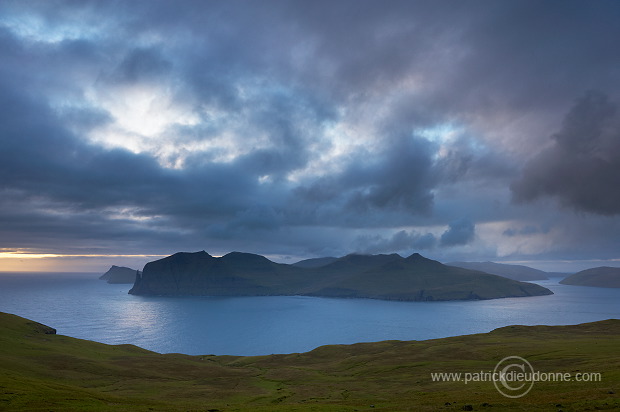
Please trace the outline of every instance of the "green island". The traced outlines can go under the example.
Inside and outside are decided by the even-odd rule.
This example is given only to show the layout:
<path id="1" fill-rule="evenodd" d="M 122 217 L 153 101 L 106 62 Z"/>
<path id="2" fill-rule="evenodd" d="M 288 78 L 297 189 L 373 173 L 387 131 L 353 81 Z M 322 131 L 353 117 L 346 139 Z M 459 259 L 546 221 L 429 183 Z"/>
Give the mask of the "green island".
<path id="1" fill-rule="evenodd" d="M 0 312 L 0 410 L 57 411 L 406 411 L 453 411 L 464 410 L 555 411 L 620 410 L 620 320 L 615 319 L 570 326 L 507 326 L 488 333 L 422 341 L 395 341 L 323 346 L 306 353 L 246 357 L 236 356 L 193 356 L 178 354 L 159 354 L 131 345 L 110 345 L 58 335 L 54 329 L 31 320 Z M 589 373 L 599 374 L 599 381 L 536 382 L 529 393 L 518 399 L 503 397 L 491 382 L 433 381 L 432 373 L 473 373 L 492 370 L 501 359 L 514 355 L 526 358 L 538 371 L 569 373 L 574 376 Z"/>

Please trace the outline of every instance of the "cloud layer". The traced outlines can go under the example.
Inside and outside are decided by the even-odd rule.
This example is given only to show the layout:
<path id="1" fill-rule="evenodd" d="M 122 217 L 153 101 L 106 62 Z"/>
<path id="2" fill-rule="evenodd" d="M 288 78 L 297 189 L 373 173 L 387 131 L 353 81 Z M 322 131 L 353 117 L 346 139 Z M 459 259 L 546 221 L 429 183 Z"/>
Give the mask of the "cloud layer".
<path id="1" fill-rule="evenodd" d="M 620 173 L 619 56 L 613 39 L 620 38 L 618 2 L 489 1 L 475 2 L 309 2 L 91 1 L 8 1 L 0 3 L 0 249 L 60 253 L 152 254 L 204 249 L 216 254 L 238 249 L 270 255 L 282 260 L 357 252 L 375 253 L 424 251 L 430 256 L 448 260 L 618 258 L 620 198 L 616 189 Z M 578 233 L 587 238 L 592 250 L 576 255 Z"/>

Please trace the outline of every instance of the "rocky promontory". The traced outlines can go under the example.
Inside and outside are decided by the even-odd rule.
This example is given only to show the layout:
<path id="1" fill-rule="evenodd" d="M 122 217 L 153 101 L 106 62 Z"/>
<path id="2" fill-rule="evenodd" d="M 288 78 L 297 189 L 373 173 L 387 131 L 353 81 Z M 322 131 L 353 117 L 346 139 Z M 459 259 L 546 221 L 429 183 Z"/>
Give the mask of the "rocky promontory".
<path id="1" fill-rule="evenodd" d="M 121 267 L 113 265 L 106 273 L 99 277 L 100 280 L 105 280 L 111 284 L 132 284 L 135 282 L 137 274 L 137 270 L 126 267 Z"/>

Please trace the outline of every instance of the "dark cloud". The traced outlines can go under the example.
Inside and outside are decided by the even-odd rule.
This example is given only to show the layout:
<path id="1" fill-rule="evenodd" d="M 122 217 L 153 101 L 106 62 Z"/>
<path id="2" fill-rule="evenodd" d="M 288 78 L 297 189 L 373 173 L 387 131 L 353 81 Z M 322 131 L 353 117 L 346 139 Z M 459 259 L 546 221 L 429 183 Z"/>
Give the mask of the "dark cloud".
<path id="1" fill-rule="evenodd" d="M 403 136 L 374 161 L 368 156 L 360 156 L 347 172 L 344 179 L 345 183 L 351 183 L 352 192 L 348 199 L 347 206 L 354 211 L 390 208 L 404 210 L 414 213 L 427 213 L 431 210 L 433 197 L 430 190 L 433 186 L 431 150 L 426 141 Z"/>
<path id="2" fill-rule="evenodd" d="M 516 201 L 524 202 L 545 196 L 557 197 L 563 205 L 582 211 L 604 215 L 615 215 L 620 213 L 620 193 L 617 189 L 620 172 L 620 114 L 616 103 L 612 102 L 607 95 L 596 92 L 590 92 L 578 100 L 565 118 L 561 130 L 552 136 L 553 144 L 536 156 L 525 165 L 522 178 L 511 185 Z"/>
<path id="3" fill-rule="evenodd" d="M 120 64 L 114 74 L 113 79 L 120 82 L 133 83 L 141 81 L 154 81 L 169 73 L 172 67 L 172 63 L 165 58 L 159 51 L 151 47 L 152 48 L 137 48 L 129 51 Z"/>
<path id="4" fill-rule="evenodd" d="M 504 181 L 505 179 L 513 177 L 518 174 L 519 166 L 517 162 L 506 153 L 494 150 L 488 146 L 467 136 L 460 136 L 446 148 L 445 148 L 441 157 L 437 162 L 437 168 L 442 182 L 452 183 L 466 180 L 481 182 L 488 182 L 494 180 Z"/>
<path id="5" fill-rule="evenodd" d="M 415 231 L 408 231 L 402 230 L 393 234 L 390 238 L 386 238 L 380 235 L 365 235 L 359 236 L 355 239 L 354 246 L 355 251 L 359 253 L 372 254 L 382 253 L 407 252 L 433 249 L 436 245 L 438 239 L 431 233 L 422 234 Z"/>
<path id="6" fill-rule="evenodd" d="M 526 225 L 519 228 L 510 228 L 506 229 L 503 233 L 504 236 L 511 237 L 522 235 L 528 236 L 542 233 L 544 234 L 550 232 L 550 227 L 547 226 L 541 227 L 533 225 Z"/>
<path id="7" fill-rule="evenodd" d="M 448 229 L 441 235 L 440 242 L 441 246 L 451 246 L 464 245 L 469 243 L 475 238 L 475 224 L 466 219 L 460 219 L 450 223 Z"/>
<path id="8" fill-rule="evenodd" d="M 381 235 L 358 235 L 354 241 L 353 247 L 356 252 L 363 253 L 390 253 L 397 252 L 412 253 L 412 251 L 433 251 L 437 246 L 444 247 L 449 247 L 465 245 L 473 241 L 475 237 L 475 225 L 466 218 L 451 222 L 439 239 L 434 234 L 429 232 L 425 233 L 413 230 L 411 231 L 401 230 L 395 233 L 390 237 L 385 237 Z"/>
<path id="9" fill-rule="evenodd" d="M 342 212 L 365 215 L 369 213 L 385 211 L 396 211 L 411 215 L 427 214 L 431 211 L 433 203 L 433 195 L 431 191 L 435 183 L 435 172 L 432 157 L 434 148 L 428 141 L 412 136 L 395 136 L 395 141 L 383 148 L 377 148 L 374 154 L 363 151 L 352 156 L 343 171 L 335 176 L 322 177 L 307 185 L 298 187 L 295 192 L 300 201 L 306 203 L 315 203 L 319 206 L 328 202 L 342 207 Z"/>
<path id="10" fill-rule="evenodd" d="M 283 225 L 283 212 L 276 210 L 272 207 L 267 205 L 255 205 L 236 213 L 235 216 L 224 224 L 220 223 L 215 223 L 209 227 L 209 232 L 215 236 L 230 238 L 232 236 L 241 235 L 246 231 L 259 231 L 272 232 L 277 230 Z"/>

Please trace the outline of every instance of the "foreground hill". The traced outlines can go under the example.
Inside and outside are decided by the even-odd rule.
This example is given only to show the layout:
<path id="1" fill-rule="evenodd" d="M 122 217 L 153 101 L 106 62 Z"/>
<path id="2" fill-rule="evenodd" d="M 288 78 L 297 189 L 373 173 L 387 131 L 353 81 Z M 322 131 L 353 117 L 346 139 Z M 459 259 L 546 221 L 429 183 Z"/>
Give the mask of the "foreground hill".
<path id="1" fill-rule="evenodd" d="M 248 357 L 226 356 L 190 356 L 178 354 L 162 355 L 130 345 L 113 346 L 53 334 L 53 329 L 17 316 L 0 313 L 0 410 L 123 411 L 180 411 L 193 410 L 216 411 L 399 411 L 476 410 L 547 411 L 616 410 L 620 408 L 620 355 L 617 350 L 620 339 L 620 320 L 611 320 L 572 326 L 508 326 L 489 333 L 424 341 L 391 341 L 320 347 L 307 353 Z M 571 380 L 537 382 L 525 397 L 514 399 L 503 397 L 490 381 L 438 381 L 431 375 L 439 373 L 474 373 L 492 370 L 502 358 L 516 354 L 528 360 L 536 371 L 569 373 Z M 599 373 L 600 379 L 580 382 L 577 377 L 584 373 Z"/>
<path id="2" fill-rule="evenodd" d="M 214 257 L 204 251 L 193 253 L 179 253 L 147 264 L 129 293 L 137 295 L 164 295 L 171 296 L 194 295 L 227 296 L 298 295 L 333 297 L 366 298 L 415 301 L 470 300 L 547 295 L 553 292 L 538 285 L 511 280 L 486 273 L 448 266 L 423 257 L 416 253 L 407 258 L 396 255 L 349 255 L 320 266 L 303 267 L 276 263 L 262 256 L 248 253 L 232 252 L 220 258 Z"/>
<path id="3" fill-rule="evenodd" d="M 502 264 L 493 262 L 451 262 L 446 265 L 465 268 L 480 271 L 505 277 L 514 280 L 525 281 L 544 280 L 548 279 L 548 273 L 537 269 L 521 265 Z"/>
<path id="4" fill-rule="evenodd" d="M 614 267 L 598 267 L 595 268 L 584 270 L 567 277 L 559 282 L 562 284 L 580 286 L 588 286 L 614 288 L 620 288 L 620 268 Z"/>
<path id="5" fill-rule="evenodd" d="M 121 267 L 113 265 L 106 273 L 99 277 L 99 279 L 104 280 L 111 284 L 134 284 L 136 277 L 137 270 L 126 267 Z"/>

